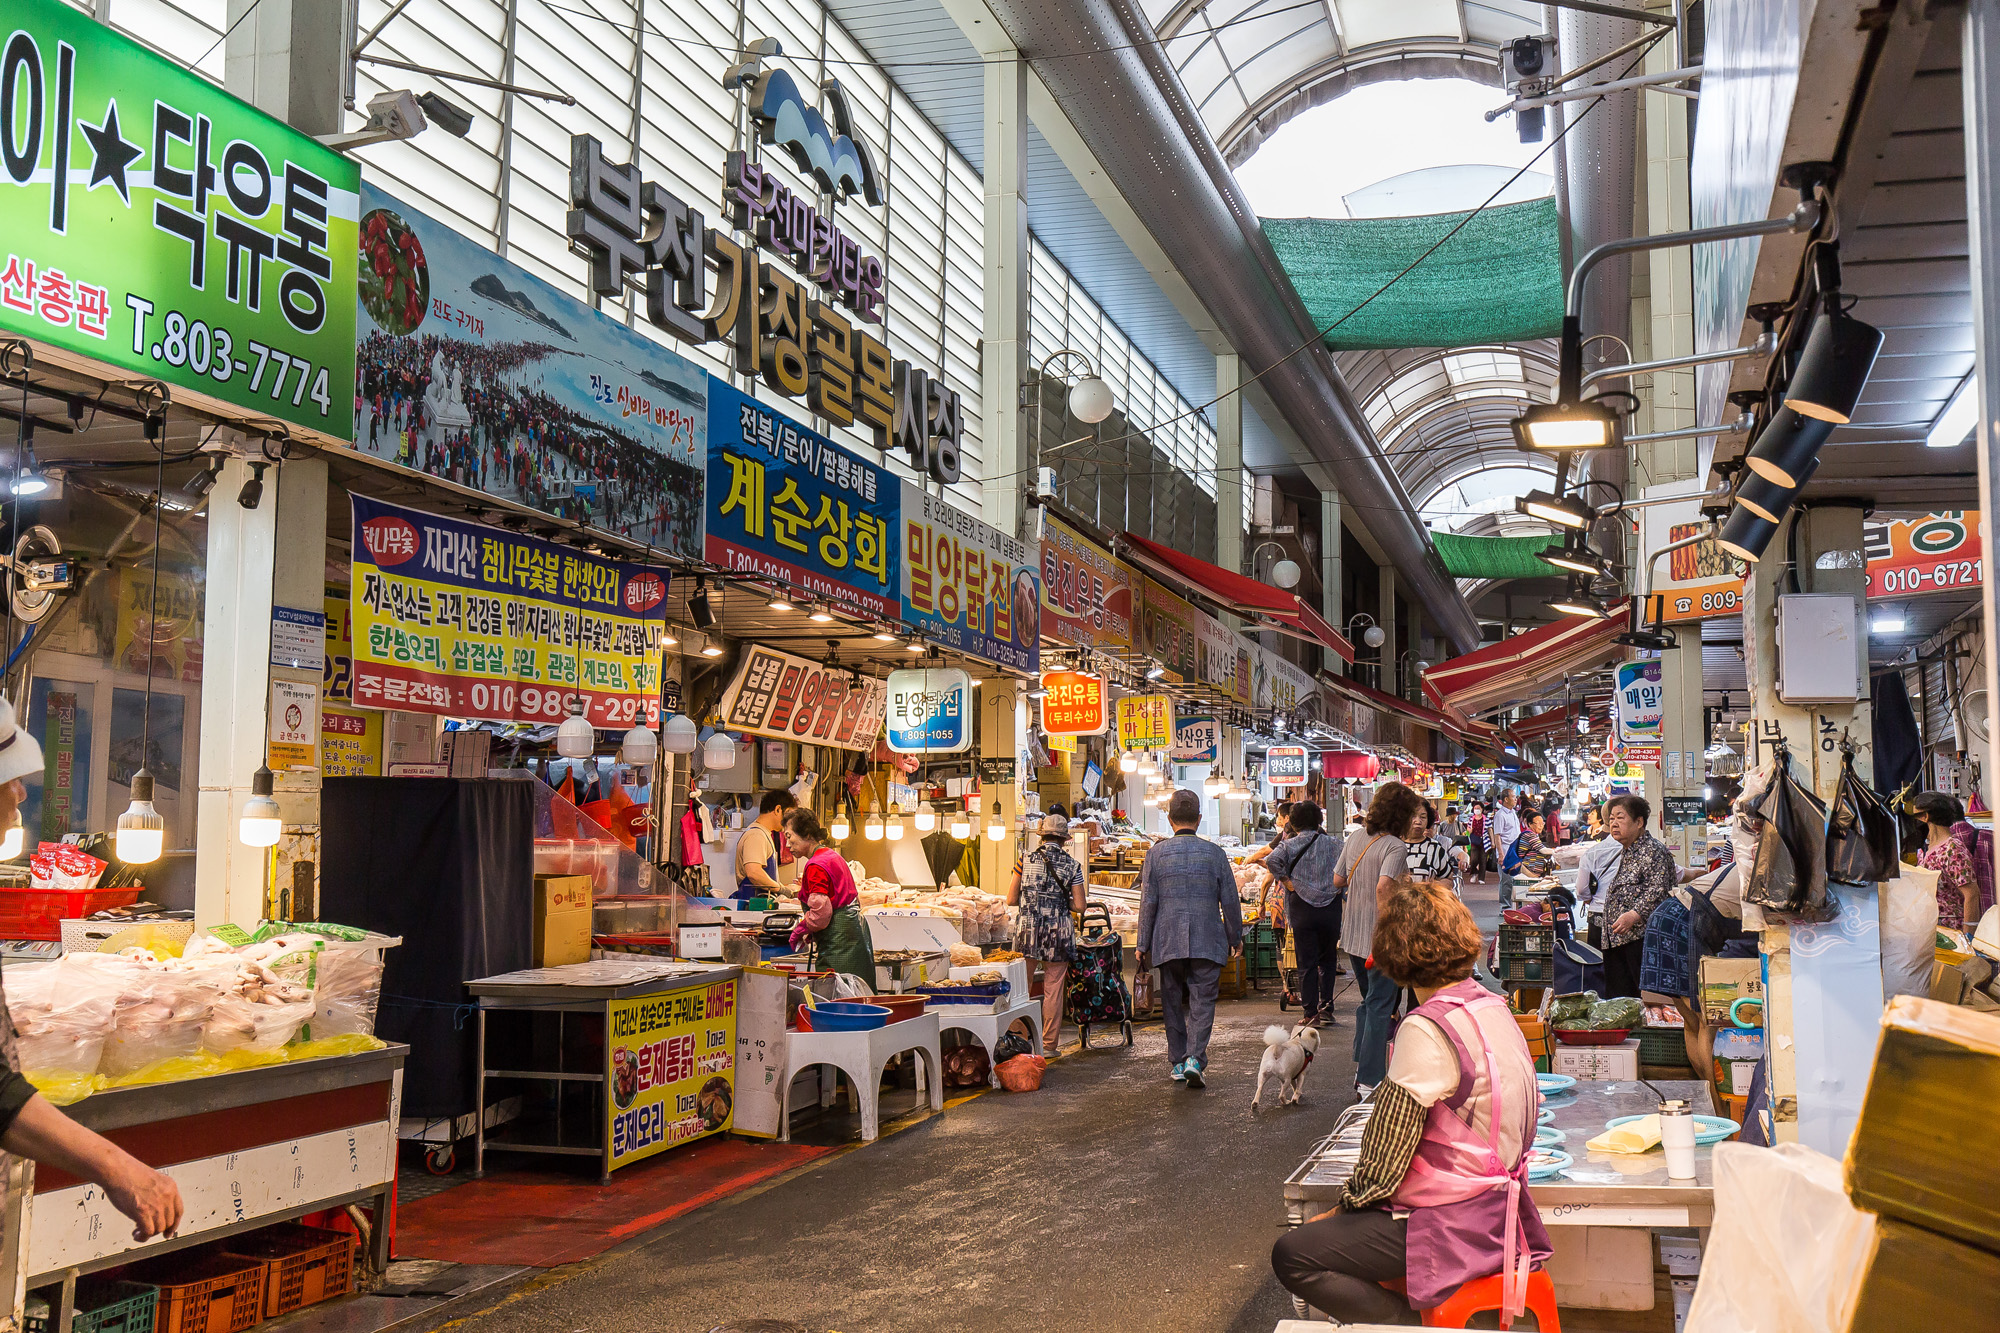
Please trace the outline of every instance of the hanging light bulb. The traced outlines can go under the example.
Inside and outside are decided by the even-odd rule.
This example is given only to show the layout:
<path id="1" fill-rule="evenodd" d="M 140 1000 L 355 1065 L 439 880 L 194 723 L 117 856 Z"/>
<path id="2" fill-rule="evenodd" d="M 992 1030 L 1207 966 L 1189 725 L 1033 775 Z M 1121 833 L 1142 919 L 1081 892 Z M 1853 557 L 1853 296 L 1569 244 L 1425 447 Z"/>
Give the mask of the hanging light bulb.
<path id="1" fill-rule="evenodd" d="M 890 841 L 902 840 L 906 834 L 906 825 L 905 818 L 897 805 L 892 805 L 890 813 L 886 821 L 884 830 L 886 838 Z"/>
<path id="2" fill-rule="evenodd" d="M 1137 770 L 1139 761 L 1136 752 L 1128 750 L 1121 755 L 1119 763 L 1121 772 L 1129 774 Z"/>
<path id="3" fill-rule="evenodd" d="M 556 733 L 555 742 L 557 754 L 565 758 L 581 758 L 591 756 L 595 743 L 595 731 L 584 713 L 584 704 L 580 696 L 571 702 L 569 714 L 560 725 Z"/>
<path id="4" fill-rule="evenodd" d="M 25 846 L 25 828 L 19 821 L 0 835 L 0 860 L 10 860 L 19 855 Z"/>
<path id="5" fill-rule="evenodd" d="M 962 809 L 956 809 L 952 812 L 949 828 L 950 836 L 961 841 L 969 839 L 972 835 L 973 827 L 969 814 Z"/>
<path id="6" fill-rule="evenodd" d="M 834 815 L 828 829 L 830 837 L 836 841 L 843 841 L 851 836 L 852 826 L 844 808 Z"/>
<path id="7" fill-rule="evenodd" d="M 711 770 L 733 769 L 737 760 L 737 746 L 727 733 L 718 730 L 713 732 L 704 744 L 703 751 L 704 766 Z"/>
<path id="8" fill-rule="evenodd" d="M 1218 797 L 1228 789 L 1229 784 L 1226 778 L 1222 777 L 1219 772 L 1213 771 L 1203 784 L 1203 789 L 1206 795 L 1212 798 Z"/>
<path id="9" fill-rule="evenodd" d="M 926 801 L 918 805 L 914 817 L 914 827 L 918 833 L 929 833 L 937 827 L 938 819 L 935 809 Z"/>
<path id="10" fill-rule="evenodd" d="M 163 851 L 164 821 L 153 806 L 154 780 L 150 771 L 142 768 L 132 778 L 133 799 L 127 810 L 118 817 L 114 841 L 114 853 L 119 861 L 129 864 L 146 864 L 158 859 Z"/>
<path id="11" fill-rule="evenodd" d="M 998 842 L 1006 838 L 1007 830 L 1000 804 L 996 801 L 986 829 L 986 835 L 990 841 Z"/>
<path id="12" fill-rule="evenodd" d="M 1136 770 L 1139 774 L 1154 775 L 1158 773 L 1158 765 L 1150 754 L 1145 754 L 1137 761 Z"/>
<path id="13" fill-rule="evenodd" d="M 626 763 L 641 767 L 651 766 L 656 760 L 660 749 L 660 739 L 641 718 L 625 735 L 621 744 L 621 757 Z"/>
<path id="14" fill-rule="evenodd" d="M 280 810 L 273 796 L 274 777 L 265 765 L 254 773 L 251 794 L 243 806 L 239 821 L 239 841 L 250 847 L 267 847 L 275 845 L 279 840 L 282 828 Z"/>
<path id="15" fill-rule="evenodd" d="M 699 745 L 699 730 L 693 720 L 685 715 L 678 713 L 667 719 L 662 729 L 661 744 L 666 751 L 675 754 L 691 754 Z"/>
<path id="16" fill-rule="evenodd" d="M 884 836 L 884 826 L 882 817 L 879 811 L 870 809 L 864 824 L 864 837 L 869 841 L 881 841 Z"/>

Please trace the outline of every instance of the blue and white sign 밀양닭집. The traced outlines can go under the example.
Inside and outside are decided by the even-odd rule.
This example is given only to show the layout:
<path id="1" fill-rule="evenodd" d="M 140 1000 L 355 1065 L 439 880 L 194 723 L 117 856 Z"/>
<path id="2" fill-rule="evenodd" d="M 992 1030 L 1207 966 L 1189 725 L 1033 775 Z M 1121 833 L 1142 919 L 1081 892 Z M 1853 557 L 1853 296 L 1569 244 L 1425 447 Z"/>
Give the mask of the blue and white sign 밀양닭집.
<path id="1" fill-rule="evenodd" d="M 971 716 L 972 687 L 969 675 L 960 668 L 892 670 L 887 680 L 886 738 L 890 751 L 913 754 L 949 754 L 966 752 L 972 743 Z"/>

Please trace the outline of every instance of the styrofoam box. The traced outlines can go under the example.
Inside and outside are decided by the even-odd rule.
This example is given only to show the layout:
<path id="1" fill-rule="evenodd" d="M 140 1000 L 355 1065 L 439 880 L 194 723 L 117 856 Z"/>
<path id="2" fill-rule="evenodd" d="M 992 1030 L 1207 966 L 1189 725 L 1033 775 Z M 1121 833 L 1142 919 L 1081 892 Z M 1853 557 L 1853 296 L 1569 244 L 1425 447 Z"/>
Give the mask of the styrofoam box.
<path id="1" fill-rule="evenodd" d="M 1618 1045 L 1584 1046 L 1556 1045 L 1553 1072 L 1582 1080 L 1603 1081 L 1636 1080 L 1639 1075 L 1639 1038 L 1629 1038 Z"/>
<path id="2" fill-rule="evenodd" d="M 1006 999 L 1010 1006 L 1024 1002 L 1029 994 L 1029 979 L 1028 960 L 1022 958 L 999 963 L 984 963 L 976 967 L 955 967 L 950 969 L 949 980 L 966 980 L 979 971 L 998 970 L 1011 985 Z"/>

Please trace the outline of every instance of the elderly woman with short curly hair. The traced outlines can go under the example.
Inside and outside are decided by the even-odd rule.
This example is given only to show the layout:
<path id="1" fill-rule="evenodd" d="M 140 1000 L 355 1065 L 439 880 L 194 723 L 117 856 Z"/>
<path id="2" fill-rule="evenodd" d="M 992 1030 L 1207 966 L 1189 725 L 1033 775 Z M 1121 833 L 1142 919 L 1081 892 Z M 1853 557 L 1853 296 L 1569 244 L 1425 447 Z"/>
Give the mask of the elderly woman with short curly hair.
<path id="1" fill-rule="evenodd" d="M 1437 1307 L 1466 1281 L 1546 1261 L 1553 1249 L 1524 1182 L 1539 1100 L 1533 1058 L 1504 999 L 1488 991 L 1471 975 L 1484 941 L 1468 910 L 1443 882 L 1403 879 L 1390 886 L 1374 936 L 1375 962 L 1393 985 L 1414 987 L 1420 1004 L 1403 1023 L 1385 1080 L 1377 1090 L 1355 1169 L 1331 1208 L 1277 1241 L 1272 1268 L 1286 1289 L 1343 1324 L 1416 1324 L 1416 1311 Z M 1502 1296 L 1517 1314 L 1524 1284 L 1508 1281 Z M 1404 1279 L 1408 1298 L 1379 1284 Z M 1510 1216 L 1516 1245 L 1507 1249 Z"/>
<path id="2" fill-rule="evenodd" d="M 1349 955 L 1360 992 L 1354 1046 L 1358 1093 L 1364 1095 L 1381 1081 L 1386 1066 L 1388 1042 L 1398 990 L 1380 971 L 1367 965 L 1381 905 L 1390 885 L 1409 871 L 1407 837 L 1416 818 L 1426 807 L 1423 798 L 1405 784 L 1391 781 L 1377 790 L 1367 809 L 1363 831 L 1346 839 L 1333 883 L 1346 891 L 1340 931 L 1340 949 Z"/>

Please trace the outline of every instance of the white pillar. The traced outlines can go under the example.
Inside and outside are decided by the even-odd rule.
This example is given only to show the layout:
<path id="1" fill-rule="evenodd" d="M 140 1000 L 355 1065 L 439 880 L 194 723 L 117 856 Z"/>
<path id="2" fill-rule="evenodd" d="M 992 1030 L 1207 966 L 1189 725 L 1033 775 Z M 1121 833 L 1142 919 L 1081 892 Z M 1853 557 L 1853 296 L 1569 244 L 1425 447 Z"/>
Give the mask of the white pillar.
<path id="1" fill-rule="evenodd" d="M 1398 693 L 1396 658 L 1397 658 L 1396 573 L 1394 566 L 1386 564 L 1378 568 L 1378 593 L 1379 611 L 1377 622 L 1384 632 L 1384 641 L 1377 654 L 1381 665 L 1378 688 L 1389 693 Z"/>
<path id="2" fill-rule="evenodd" d="M 307 134 L 318 136 L 341 130 L 343 66 L 340 56 L 353 41 L 347 5 L 339 0 L 229 0 L 226 10 L 229 24 L 225 46 L 224 84 L 228 91 Z"/>
<path id="3" fill-rule="evenodd" d="M 982 389 L 984 469 L 989 481 L 982 489 L 985 521 L 1004 532 L 1019 535 L 1023 516 L 1022 491 L 1033 479 L 1023 474 L 1029 463 L 1020 392 L 1027 378 L 1029 251 L 1028 211 L 1024 193 L 1027 144 L 1027 64 L 997 30 L 994 43 L 980 52 L 984 62 L 984 228 Z"/>
<path id="4" fill-rule="evenodd" d="M 1342 501 L 1338 490 L 1326 486 L 1321 492 L 1321 574 L 1323 589 L 1322 614 L 1330 624 L 1345 634 L 1342 551 Z M 1335 657 L 1327 662 L 1328 669 L 1346 675 L 1349 669 Z"/>
<path id="5" fill-rule="evenodd" d="M 1216 357 L 1216 565 L 1231 572 L 1249 574 L 1254 572 L 1246 565 L 1246 535 L 1243 514 L 1245 475 L 1243 471 L 1243 408 L 1241 396 L 1241 358 L 1231 351 Z M 1241 618 L 1225 614 L 1223 621 L 1233 628 L 1241 628 Z"/>
<path id="6" fill-rule="evenodd" d="M 1988 520 L 1982 526 L 1982 557 L 1986 571 L 1995 570 L 1994 515 L 2000 514 L 2000 373 L 1996 373 L 1995 357 L 2000 354 L 2000 0 L 1971 0 L 1965 14 L 1962 49 L 1962 71 L 1973 322 L 1976 357 L 1978 495 Z M 2000 603 L 1991 574 L 1982 584 L 1982 607 L 1989 643 L 2000 621 Z M 2000 729 L 1996 729 L 1987 753 L 1981 757 L 1988 792 L 1995 790 L 1995 775 L 2000 775 Z M 1983 683 L 1988 699 L 2000 698 L 2000 656 L 1988 649 Z"/>

